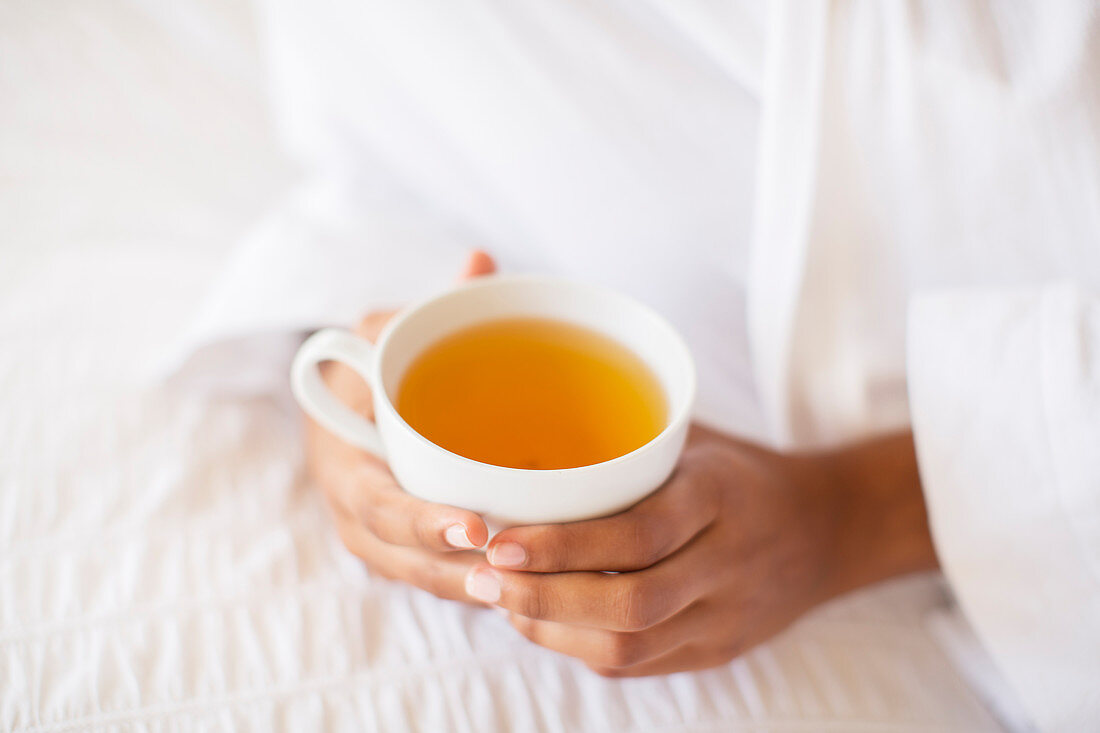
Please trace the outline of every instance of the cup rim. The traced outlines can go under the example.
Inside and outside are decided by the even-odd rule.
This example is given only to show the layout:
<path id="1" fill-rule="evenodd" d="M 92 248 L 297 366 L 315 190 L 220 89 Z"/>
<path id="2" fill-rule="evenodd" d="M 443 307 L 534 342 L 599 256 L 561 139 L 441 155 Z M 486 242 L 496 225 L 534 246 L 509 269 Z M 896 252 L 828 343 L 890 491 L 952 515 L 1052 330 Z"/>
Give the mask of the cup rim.
<path id="1" fill-rule="evenodd" d="M 523 475 L 575 474 L 629 461 L 678 432 L 691 417 L 696 396 L 697 380 L 695 362 L 690 350 L 679 333 L 666 318 L 649 306 L 636 299 L 607 287 L 556 276 L 535 274 L 490 274 L 464 282 L 444 292 L 429 296 L 400 310 L 383 328 L 376 343 L 377 354 L 372 369 L 372 386 L 376 412 L 380 405 L 390 412 L 402 428 L 427 448 L 480 467 Z M 688 376 L 685 398 L 660 432 L 644 444 L 625 454 L 597 463 L 574 467 L 551 469 L 533 469 L 509 467 L 480 461 L 463 456 L 432 442 L 409 425 L 393 404 L 382 381 L 382 366 L 390 337 L 410 318 L 424 308 L 440 300 L 473 290 L 519 282 L 523 282 L 583 289 L 633 308 L 668 333 L 680 357 L 686 363 Z"/>

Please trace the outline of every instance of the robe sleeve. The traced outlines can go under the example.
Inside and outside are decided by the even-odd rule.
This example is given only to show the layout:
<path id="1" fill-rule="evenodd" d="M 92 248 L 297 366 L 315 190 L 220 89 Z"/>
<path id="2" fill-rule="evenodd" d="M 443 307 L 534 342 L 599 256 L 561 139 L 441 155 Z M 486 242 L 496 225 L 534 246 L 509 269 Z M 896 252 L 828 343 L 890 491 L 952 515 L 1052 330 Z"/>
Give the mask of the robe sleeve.
<path id="1" fill-rule="evenodd" d="M 166 380 L 197 394 L 245 396 L 286 392 L 290 358 L 306 332 L 326 325 L 352 326 L 371 309 L 398 307 L 449 287 L 454 281 L 468 252 L 477 245 L 471 237 L 408 202 L 373 195 L 348 180 L 321 177 L 306 181 L 271 208 L 230 253 L 196 311 L 196 315 L 169 352 L 150 369 L 152 380 Z"/>
<path id="2" fill-rule="evenodd" d="M 1013 290 L 934 293 L 916 296 L 910 304 L 907 362 L 912 420 L 922 478 L 937 551 L 946 575 L 976 632 L 1036 723 L 1042 730 L 1089 730 L 1100 722 L 1100 300 L 1067 285 Z"/>

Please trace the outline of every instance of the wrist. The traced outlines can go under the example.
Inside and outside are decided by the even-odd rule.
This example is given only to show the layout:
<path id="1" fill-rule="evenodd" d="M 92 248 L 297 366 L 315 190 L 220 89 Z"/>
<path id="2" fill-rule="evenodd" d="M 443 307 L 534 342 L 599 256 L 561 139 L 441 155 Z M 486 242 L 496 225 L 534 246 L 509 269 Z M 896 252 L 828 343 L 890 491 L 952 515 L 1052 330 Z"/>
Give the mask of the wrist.
<path id="1" fill-rule="evenodd" d="M 832 531 L 829 591 L 835 595 L 906 573 L 936 569 L 938 565 L 932 540 L 911 436 L 907 433 L 877 439 L 819 456 L 821 474 L 826 476 L 826 488 L 832 521 Z"/>

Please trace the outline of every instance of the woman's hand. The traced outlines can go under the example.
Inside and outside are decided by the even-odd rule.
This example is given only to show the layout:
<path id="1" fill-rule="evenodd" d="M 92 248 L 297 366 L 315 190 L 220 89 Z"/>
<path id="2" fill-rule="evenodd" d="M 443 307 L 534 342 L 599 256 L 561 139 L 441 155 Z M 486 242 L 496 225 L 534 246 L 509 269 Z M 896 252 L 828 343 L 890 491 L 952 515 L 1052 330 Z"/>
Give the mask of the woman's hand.
<path id="1" fill-rule="evenodd" d="M 497 534 L 485 555 L 469 551 L 485 544 L 489 535 L 484 521 L 472 511 L 422 501 L 402 491 L 384 463 L 307 421 L 308 468 L 323 490 L 344 544 L 378 574 L 410 583 L 443 598 L 491 603 L 510 611 L 511 623 L 536 643 L 579 658 L 604 675 L 619 676 L 654 674 L 707 667 L 729 660 L 781 630 L 807 610 L 838 593 L 903 572 L 936 567 L 910 437 L 901 435 L 829 454 L 794 456 L 779 454 L 695 428 L 677 470 L 665 486 L 635 506 L 615 516 L 570 524 L 518 527 Z M 370 390 L 354 372 L 338 364 L 328 364 L 323 375 L 334 393 L 367 417 L 373 418 Z M 373 341 L 392 312 L 368 314 L 356 331 Z M 493 272 L 493 261 L 481 252 L 470 257 L 464 278 Z"/>
<path id="2" fill-rule="evenodd" d="M 779 454 L 696 428 L 674 475 L 664 487 L 629 510 L 607 518 L 567 524 L 511 528 L 495 536 L 488 549 L 487 560 L 470 569 L 465 586 L 471 596 L 509 610 L 512 624 L 535 643 L 581 659 L 601 674 L 619 676 L 658 674 L 712 666 L 729 660 L 775 634 L 812 607 L 844 591 L 900 573 L 936 567 L 910 436 L 896 436 L 830 454 L 794 456 Z"/>
<path id="3" fill-rule="evenodd" d="M 482 546 L 488 538 L 487 526 L 477 513 L 449 506 L 425 502 L 402 491 L 384 462 L 338 438 L 307 418 L 306 447 L 309 471 L 324 493 L 344 545 L 374 571 L 389 578 L 402 580 L 446 599 L 470 600 L 464 589 L 464 578 L 470 568 L 484 556 L 462 551 Z M 355 372 L 339 363 L 328 363 L 322 371 L 326 383 L 336 396 L 361 414 L 374 419 L 370 389 Z M 356 328 L 357 335 L 373 342 L 394 312 L 369 313 Z M 495 272 L 493 260 L 480 251 L 470 256 L 463 279 Z"/>

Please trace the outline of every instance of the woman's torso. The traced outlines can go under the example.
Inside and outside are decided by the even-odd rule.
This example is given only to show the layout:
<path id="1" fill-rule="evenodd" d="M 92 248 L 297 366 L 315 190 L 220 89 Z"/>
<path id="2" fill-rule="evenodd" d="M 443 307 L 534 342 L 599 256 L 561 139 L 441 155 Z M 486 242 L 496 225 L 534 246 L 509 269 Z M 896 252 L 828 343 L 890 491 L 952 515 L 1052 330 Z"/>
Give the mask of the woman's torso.
<path id="1" fill-rule="evenodd" d="M 700 416 L 722 428 L 759 436 L 762 422 L 753 381 L 783 379 L 782 390 L 801 391 L 815 428 L 795 437 L 812 441 L 904 421 L 904 318 L 911 294 L 946 286 L 1005 286 L 1070 277 L 1090 287 L 1100 286 L 1100 246 L 1087 236 L 1100 230 L 1100 195 L 1095 142 L 1096 103 L 1079 99 L 1091 61 L 1080 50 L 1057 48 L 1038 29 L 1016 28 L 1009 39 L 995 19 L 924 5 L 924 24 L 912 22 L 914 6 L 887 8 L 863 1 L 817 17 L 820 49 L 785 43 L 782 13 L 765 18 L 758 3 L 652 2 L 381 3 L 326 0 L 312 4 L 276 3 L 269 20 L 277 108 L 290 149 L 309 166 L 345 168 L 405 187 L 485 242 L 506 267 L 553 271 L 614 286 L 657 306 L 684 332 L 700 364 Z M 790 211 L 809 211 L 798 274 L 787 283 L 747 283 L 751 260 L 773 256 L 755 204 L 763 185 L 784 195 L 784 166 L 772 152 L 804 135 L 813 137 L 810 191 L 790 190 Z M 795 303 L 793 320 L 774 322 L 774 338 L 751 340 L 746 333 L 746 285 L 757 301 L 756 332 L 769 331 L 773 297 Z M 819 95 L 805 124 L 769 130 L 786 94 Z M 801 365 L 784 374 L 759 373 L 766 351 L 793 340 Z"/>

